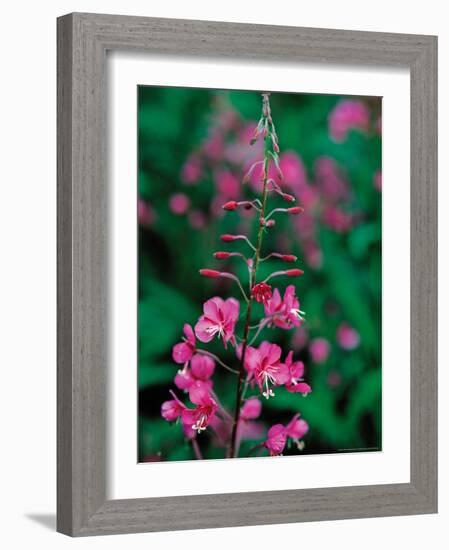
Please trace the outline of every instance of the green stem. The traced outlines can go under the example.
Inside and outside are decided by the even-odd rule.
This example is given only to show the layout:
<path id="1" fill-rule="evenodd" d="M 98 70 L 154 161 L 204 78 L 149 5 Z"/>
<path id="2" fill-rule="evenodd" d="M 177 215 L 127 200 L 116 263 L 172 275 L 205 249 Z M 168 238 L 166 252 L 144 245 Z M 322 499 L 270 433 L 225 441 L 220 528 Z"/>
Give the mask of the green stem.
<path id="1" fill-rule="evenodd" d="M 237 386 L 234 415 L 234 419 L 229 452 L 229 457 L 234 458 L 236 454 L 236 446 L 237 432 L 240 415 L 242 396 L 244 373 L 245 371 L 244 366 L 246 351 L 248 344 L 248 338 L 251 322 L 251 315 L 253 299 L 250 293 L 247 306 L 243 336 L 241 358 Z M 259 215 L 259 225 L 254 260 L 250 276 L 250 289 L 256 284 L 257 270 L 259 262 L 264 228 L 263 221 L 267 198 L 268 163 L 269 159 L 269 147 L 270 139 L 268 135 L 264 142 L 263 182 L 262 203 Z"/>

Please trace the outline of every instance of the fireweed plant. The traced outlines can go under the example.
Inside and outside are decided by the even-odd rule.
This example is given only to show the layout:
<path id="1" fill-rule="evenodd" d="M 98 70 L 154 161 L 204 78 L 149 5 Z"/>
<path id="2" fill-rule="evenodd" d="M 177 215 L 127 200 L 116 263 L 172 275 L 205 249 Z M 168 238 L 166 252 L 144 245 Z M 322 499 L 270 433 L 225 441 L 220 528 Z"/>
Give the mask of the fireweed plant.
<path id="1" fill-rule="evenodd" d="M 260 173 L 261 196 L 252 200 L 228 201 L 222 206 L 225 211 L 244 209 L 256 211 L 258 225 L 256 243 L 243 234 L 221 234 L 221 241 L 225 243 L 244 241 L 250 253 L 250 258 L 239 252 L 217 251 L 213 256 L 218 260 L 235 258 L 246 263 L 248 274 L 247 291 L 242 281 L 233 273 L 214 269 L 200 269 L 200 275 L 209 278 L 224 278 L 232 280 L 240 291 L 246 310 L 242 312 L 244 322 L 242 332 L 238 335 L 236 329 L 241 313 L 240 301 L 233 297 L 225 300 L 215 295 L 203 304 L 203 313 L 193 328 L 188 324 L 184 324 L 182 341 L 174 345 L 172 352 L 173 361 L 182 366 L 174 378 L 175 387 L 187 394 L 190 404 L 186 404 L 175 391 L 170 390 L 171 399 L 162 403 L 161 414 L 166 421 L 180 423 L 197 459 L 203 459 L 199 442 L 202 431 L 212 430 L 225 450 L 225 456 L 232 458 L 239 456 L 240 443 L 250 423 L 262 415 L 262 400 L 275 398 L 275 387 L 284 386 L 287 391 L 305 396 L 311 392 L 311 387 L 303 381 L 304 364 L 294 359 L 292 350 L 285 354 L 278 345 L 265 340 L 256 346 L 257 340 L 264 329 L 269 327 L 290 330 L 304 323 L 304 313 L 300 308 L 294 284 L 288 285 L 282 297 L 278 289 L 272 287 L 272 281 L 279 277 L 295 278 L 304 274 L 300 268 L 291 268 L 274 271 L 263 280 L 258 279 L 259 263 L 274 260 L 292 264 L 298 259 L 293 255 L 275 252 L 261 253 L 264 233 L 274 229 L 276 215 L 300 215 L 304 209 L 295 205 L 295 197 L 284 192 L 281 187 L 283 176 L 279 163 L 279 143 L 271 113 L 269 93 L 262 93 L 262 114 L 250 142 L 253 146 L 259 139 L 263 141 L 263 158 L 253 163 L 243 178 L 243 184 L 248 183 L 256 172 Z M 276 424 L 270 427 L 264 440 L 249 451 L 264 451 L 273 456 L 281 455 L 289 441 L 293 441 L 302 451 L 302 439 L 308 430 L 308 424 L 297 413 L 285 424 Z M 227 370 L 235 379 L 235 406 L 231 411 L 224 407 L 215 391 L 213 378 L 217 365 Z M 216 355 L 201 346 L 216 338 L 220 339 L 225 349 L 232 347 L 239 364 L 238 370 L 232 368 Z M 268 208 L 269 194 L 279 195 L 286 202 L 286 207 Z M 256 324 L 252 317 L 254 301 L 263 304 L 264 315 Z"/>

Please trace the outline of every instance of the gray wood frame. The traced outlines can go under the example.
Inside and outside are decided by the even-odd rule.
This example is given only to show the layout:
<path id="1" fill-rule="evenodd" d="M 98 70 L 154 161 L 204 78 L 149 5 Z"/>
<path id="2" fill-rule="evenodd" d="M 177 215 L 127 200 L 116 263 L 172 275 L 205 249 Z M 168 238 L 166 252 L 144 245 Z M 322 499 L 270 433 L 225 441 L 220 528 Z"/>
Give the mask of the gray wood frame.
<path id="1" fill-rule="evenodd" d="M 74 536 L 235 526 L 430 513 L 437 511 L 437 37 L 429 36 L 223 23 L 75 13 L 58 18 L 58 482 L 57 531 Z M 107 50 L 132 50 L 151 53 L 222 58 L 244 58 L 409 67 L 411 76 L 411 483 L 351 487 L 120 500 L 106 500 L 106 383 L 108 359 L 107 352 L 107 256 L 106 99 L 105 59 Z"/>

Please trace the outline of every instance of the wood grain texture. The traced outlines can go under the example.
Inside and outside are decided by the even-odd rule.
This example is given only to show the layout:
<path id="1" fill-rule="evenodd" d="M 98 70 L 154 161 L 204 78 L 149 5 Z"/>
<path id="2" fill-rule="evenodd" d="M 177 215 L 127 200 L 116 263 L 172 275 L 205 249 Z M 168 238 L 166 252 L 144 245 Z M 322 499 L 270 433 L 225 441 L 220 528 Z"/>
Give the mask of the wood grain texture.
<path id="1" fill-rule="evenodd" d="M 58 19 L 58 511 L 58 531 L 74 536 L 296 522 L 437 512 L 437 38 L 429 36 L 254 25 L 88 14 L 71 14 Z M 405 484 L 192 496 L 106 501 L 106 391 L 108 356 L 107 251 L 108 240 L 106 152 L 106 51 L 114 49 L 160 54 L 216 58 L 245 58 L 283 62 L 311 62 L 341 64 L 364 64 L 410 68 L 411 76 L 411 482 Z"/>

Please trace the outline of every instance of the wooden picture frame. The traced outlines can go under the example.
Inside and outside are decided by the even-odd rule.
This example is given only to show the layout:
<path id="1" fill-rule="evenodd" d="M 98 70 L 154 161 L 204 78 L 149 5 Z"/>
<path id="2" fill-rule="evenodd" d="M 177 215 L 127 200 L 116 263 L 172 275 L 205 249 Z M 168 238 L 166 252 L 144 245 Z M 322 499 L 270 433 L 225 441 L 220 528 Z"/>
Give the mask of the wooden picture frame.
<path id="1" fill-rule="evenodd" d="M 75 13 L 58 18 L 58 483 L 57 530 L 74 536 L 221 527 L 429 513 L 437 512 L 437 38 L 429 36 L 254 25 Z M 411 76 L 411 315 L 411 483 L 119 500 L 106 500 L 106 380 L 108 363 L 107 342 L 107 249 L 108 244 L 106 157 L 106 54 L 107 50 L 132 50 L 137 52 L 205 57 L 319 62 L 335 64 L 361 64 L 409 68 Z"/>

